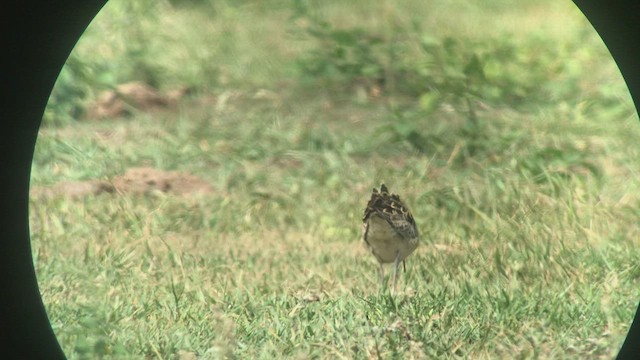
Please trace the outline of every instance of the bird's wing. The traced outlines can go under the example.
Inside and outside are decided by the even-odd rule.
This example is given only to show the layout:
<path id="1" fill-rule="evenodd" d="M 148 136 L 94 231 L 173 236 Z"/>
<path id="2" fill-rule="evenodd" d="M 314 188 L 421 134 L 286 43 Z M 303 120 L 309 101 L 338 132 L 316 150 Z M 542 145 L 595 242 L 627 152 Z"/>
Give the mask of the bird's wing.
<path id="1" fill-rule="evenodd" d="M 413 216 L 409 210 L 400 199 L 398 195 L 389 193 L 386 186 L 382 185 L 380 193 L 375 188 L 364 212 L 363 221 L 365 225 L 365 232 L 366 230 L 367 221 L 373 214 L 377 215 L 386 220 L 397 233 L 404 238 L 414 238 L 418 236 L 418 231 Z"/>

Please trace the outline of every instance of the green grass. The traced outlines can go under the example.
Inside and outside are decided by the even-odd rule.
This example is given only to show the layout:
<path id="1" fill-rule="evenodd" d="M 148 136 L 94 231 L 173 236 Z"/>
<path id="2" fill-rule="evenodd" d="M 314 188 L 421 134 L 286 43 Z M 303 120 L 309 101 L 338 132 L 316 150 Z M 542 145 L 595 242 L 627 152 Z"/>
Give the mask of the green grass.
<path id="1" fill-rule="evenodd" d="M 42 127 L 32 169 L 32 186 L 45 186 L 66 180 L 108 179 L 135 165 L 194 173 L 212 183 L 214 192 L 200 196 L 102 194 L 78 199 L 33 198 L 30 213 L 34 262 L 42 294 L 56 335 L 70 359 L 121 358 L 197 359 L 246 358 L 610 358 L 618 352 L 637 306 L 640 275 L 637 219 L 640 212 L 638 121 L 620 74 L 593 32 L 579 30 L 587 26 L 571 3 L 539 1 L 523 12 L 496 0 L 487 8 L 470 8 L 462 0 L 423 5 L 423 1 L 406 2 L 401 6 L 385 2 L 329 2 L 313 10 L 342 27 L 353 23 L 372 30 L 418 16 L 432 37 L 459 32 L 483 38 L 493 31 L 525 37 L 527 27 L 538 28 L 548 10 L 553 24 L 535 31 L 552 46 L 571 44 L 578 38 L 590 46 L 580 50 L 562 76 L 579 78 L 574 97 L 534 103 L 525 111 L 494 105 L 478 112 L 480 127 L 465 131 L 466 115 L 454 109 L 422 112 L 414 100 L 391 95 L 365 101 L 347 90 L 335 93 L 299 80 L 295 60 L 314 45 L 290 35 L 291 6 L 286 2 L 207 5 L 196 1 L 190 6 L 159 6 L 138 25 L 147 46 L 143 57 L 129 54 L 156 79 L 159 87 L 185 84 L 198 87 L 199 92 L 180 102 L 178 109 L 100 121 L 77 121 Z M 383 181 L 407 200 L 423 237 L 420 248 L 409 257 L 395 296 L 379 289 L 376 262 L 360 242 L 361 214 L 372 187 Z M 131 79 L 120 35 L 135 31 L 118 21 L 127 17 L 126 6 L 114 1 L 105 8 L 76 50 L 87 63 L 114 62 L 115 83 Z M 254 96 L 264 88 L 273 96 Z M 160 46 L 171 34 L 175 42 Z"/>

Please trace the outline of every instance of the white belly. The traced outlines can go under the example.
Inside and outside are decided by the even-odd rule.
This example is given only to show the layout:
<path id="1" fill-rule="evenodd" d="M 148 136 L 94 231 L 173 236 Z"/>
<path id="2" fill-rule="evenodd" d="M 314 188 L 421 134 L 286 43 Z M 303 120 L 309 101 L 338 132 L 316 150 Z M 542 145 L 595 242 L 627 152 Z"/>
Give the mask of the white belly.
<path id="1" fill-rule="evenodd" d="M 378 216 L 372 216 L 369 220 L 368 224 L 367 237 L 366 242 L 369 249 L 378 260 L 382 263 L 393 263 L 395 260 L 398 253 L 399 255 L 399 261 L 402 261 L 416 249 L 418 245 L 418 237 L 408 239 L 401 236 L 383 219 Z"/>

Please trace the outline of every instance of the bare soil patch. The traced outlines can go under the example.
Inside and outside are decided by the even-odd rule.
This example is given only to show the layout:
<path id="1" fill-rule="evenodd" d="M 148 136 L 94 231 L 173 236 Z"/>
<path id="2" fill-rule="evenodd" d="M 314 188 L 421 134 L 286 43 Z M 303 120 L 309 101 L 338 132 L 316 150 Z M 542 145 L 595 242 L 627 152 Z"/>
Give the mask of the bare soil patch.
<path id="1" fill-rule="evenodd" d="M 131 82 L 119 85 L 113 90 L 109 90 L 105 91 L 99 95 L 95 102 L 88 106 L 85 116 L 88 119 L 100 119 L 115 118 L 130 115 L 133 110 L 143 111 L 147 111 L 172 107 L 176 105 L 177 101 L 181 98 L 188 92 L 188 88 L 184 87 L 178 88 L 165 92 L 160 91 L 140 82 Z"/>
<path id="2" fill-rule="evenodd" d="M 34 187 L 31 192 L 33 197 L 37 198 L 44 197 L 67 197 L 76 198 L 103 193 L 132 194 L 144 194 L 156 191 L 178 195 L 184 195 L 196 193 L 204 194 L 213 192 L 211 184 L 192 174 L 174 171 L 165 171 L 148 167 L 135 167 L 129 169 L 123 174 L 107 180 L 99 180 L 95 179 L 84 181 L 64 181 L 48 187 Z"/>

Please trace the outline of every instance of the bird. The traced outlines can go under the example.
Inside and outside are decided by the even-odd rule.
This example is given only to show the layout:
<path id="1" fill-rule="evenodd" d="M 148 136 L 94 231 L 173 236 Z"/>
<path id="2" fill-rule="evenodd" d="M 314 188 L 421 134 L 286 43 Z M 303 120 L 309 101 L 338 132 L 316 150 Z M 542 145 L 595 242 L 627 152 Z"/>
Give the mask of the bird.
<path id="1" fill-rule="evenodd" d="M 384 274 L 383 263 L 394 263 L 393 282 L 393 292 L 395 293 L 397 278 L 398 267 L 401 260 L 406 273 L 405 259 L 419 246 L 419 233 L 413 216 L 406 204 L 402 202 L 399 195 L 391 193 L 383 182 L 379 189 L 373 188 L 371 196 L 364 211 L 363 220 L 363 231 L 362 238 L 365 245 L 377 260 L 379 264 L 381 286 L 384 288 Z"/>

